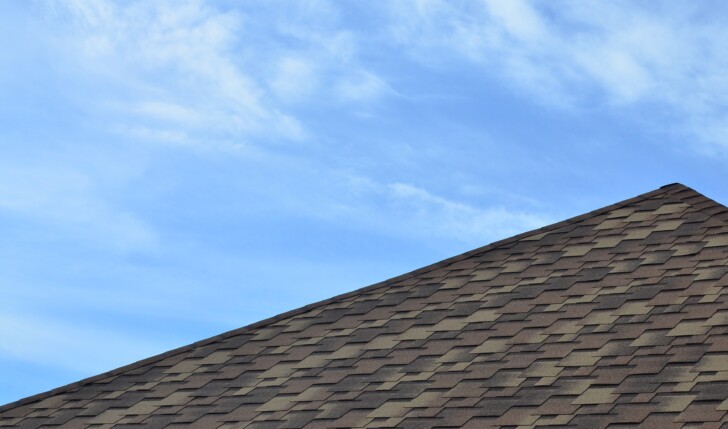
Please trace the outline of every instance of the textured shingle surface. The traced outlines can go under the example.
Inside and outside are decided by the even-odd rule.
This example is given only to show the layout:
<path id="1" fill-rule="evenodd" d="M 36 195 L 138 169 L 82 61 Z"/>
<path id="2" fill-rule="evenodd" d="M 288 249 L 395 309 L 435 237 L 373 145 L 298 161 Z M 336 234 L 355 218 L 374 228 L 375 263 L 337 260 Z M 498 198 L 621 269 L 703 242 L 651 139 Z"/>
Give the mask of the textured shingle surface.
<path id="1" fill-rule="evenodd" d="M 719 428 L 728 417 L 728 209 L 686 187 L 676 184 L 543 229 L 511 238 L 373 286 L 325 301 L 123 368 L 0 408 L 0 426 L 25 427 L 181 428 L 418 427 L 508 427 L 659 428 L 688 427 Z"/>

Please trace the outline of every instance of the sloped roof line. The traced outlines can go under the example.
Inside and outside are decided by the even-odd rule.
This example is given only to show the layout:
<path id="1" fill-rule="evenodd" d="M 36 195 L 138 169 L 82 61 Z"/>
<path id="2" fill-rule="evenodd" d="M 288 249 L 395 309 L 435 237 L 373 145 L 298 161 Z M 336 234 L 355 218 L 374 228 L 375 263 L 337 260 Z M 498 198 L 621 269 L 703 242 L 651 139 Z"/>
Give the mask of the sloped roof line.
<path id="1" fill-rule="evenodd" d="M 672 183 L 654 190 L 589 212 L 510 237 L 506 238 L 392 278 L 279 314 L 263 320 L 213 336 L 121 367 L 34 395 L 0 406 L 0 413 L 17 407 L 37 402 L 56 395 L 71 391 L 106 378 L 118 376 L 125 373 L 179 354 L 258 329 L 317 308 L 374 290 L 378 288 L 394 284 L 450 265 L 460 261 L 526 238 L 555 230 L 575 223 L 584 221 L 604 213 L 641 202 L 648 199 L 658 197 L 676 190 L 687 193 L 686 197 L 676 198 L 696 208 L 691 199 L 699 198 L 702 203 L 707 203 L 710 208 L 718 208 L 725 213 L 727 208 L 680 183 Z M 697 207 L 701 211 L 705 207 Z"/>

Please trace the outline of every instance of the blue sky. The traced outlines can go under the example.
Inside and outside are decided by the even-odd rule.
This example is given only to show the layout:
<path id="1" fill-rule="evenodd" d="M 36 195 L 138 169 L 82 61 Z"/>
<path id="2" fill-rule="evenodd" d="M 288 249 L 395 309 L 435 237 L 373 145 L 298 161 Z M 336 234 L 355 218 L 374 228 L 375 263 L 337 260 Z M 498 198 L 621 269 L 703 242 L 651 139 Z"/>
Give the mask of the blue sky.
<path id="1" fill-rule="evenodd" d="M 630 2 L 414 1 L 380 2 L 271 1 L 167 2 L 76 1 L 0 2 L 0 404 L 37 393 L 319 300 L 391 277 L 505 237 L 604 206 L 673 182 L 681 182 L 719 201 L 728 202 L 725 182 L 728 165 L 728 16 L 716 2 Z"/>

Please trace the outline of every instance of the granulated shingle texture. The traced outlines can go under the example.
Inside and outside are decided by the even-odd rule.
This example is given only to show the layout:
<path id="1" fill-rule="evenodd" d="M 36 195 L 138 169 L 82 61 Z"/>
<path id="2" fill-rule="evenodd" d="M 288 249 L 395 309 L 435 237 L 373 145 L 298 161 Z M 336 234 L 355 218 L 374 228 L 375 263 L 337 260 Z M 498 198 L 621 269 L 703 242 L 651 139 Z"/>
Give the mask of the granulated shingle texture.
<path id="1" fill-rule="evenodd" d="M 677 183 L 580 217 L 507 239 L 400 277 L 307 307 L 0 408 L 0 425 L 23 428 L 50 427 L 157 428 L 454 427 L 719 428 L 728 418 L 728 209 Z"/>

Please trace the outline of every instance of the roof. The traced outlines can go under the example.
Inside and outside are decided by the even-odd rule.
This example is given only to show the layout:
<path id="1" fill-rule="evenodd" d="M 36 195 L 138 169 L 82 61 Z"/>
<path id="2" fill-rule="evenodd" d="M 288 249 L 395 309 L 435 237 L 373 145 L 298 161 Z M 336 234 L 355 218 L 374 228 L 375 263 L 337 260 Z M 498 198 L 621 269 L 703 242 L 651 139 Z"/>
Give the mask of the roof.
<path id="1" fill-rule="evenodd" d="M 0 426 L 25 427 L 182 428 L 419 427 L 620 427 L 722 427 L 728 407 L 728 209 L 685 186 L 673 184 L 605 208 L 485 246 L 401 276 L 244 327 L 88 379 L 0 407 Z"/>

